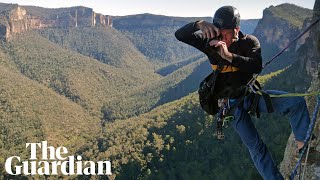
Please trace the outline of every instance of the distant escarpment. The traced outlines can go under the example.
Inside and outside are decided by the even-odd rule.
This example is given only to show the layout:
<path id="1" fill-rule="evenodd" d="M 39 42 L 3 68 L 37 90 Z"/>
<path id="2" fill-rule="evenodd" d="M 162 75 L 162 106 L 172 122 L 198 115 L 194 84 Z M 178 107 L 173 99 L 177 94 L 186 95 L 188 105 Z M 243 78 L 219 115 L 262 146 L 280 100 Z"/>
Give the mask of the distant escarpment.
<path id="1" fill-rule="evenodd" d="M 280 49 L 284 48 L 300 31 L 306 18 L 312 17 L 312 10 L 304 8 L 290 4 L 283 4 L 278 6 L 271 6 L 263 11 L 263 17 L 257 26 L 254 33 L 257 37 L 266 40 L 261 44 L 266 45 L 272 45 Z"/>
<path id="2" fill-rule="evenodd" d="M 259 22 L 253 34 L 260 40 L 264 62 L 265 61 L 269 60 L 271 57 L 284 48 L 304 29 L 310 20 L 312 16 L 312 10 L 304 8 L 291 4 L 283 4 L 276 6 L 271 6 L 263 11 L 263 18 Z M 269 67 L 267 71 L 263 71 L 266 73 L 279 69 L 283 68 L 291 64 L 292 64 L 290 54 L 294 53 L 299 46 L 304 43 L 304 39 L 308 36 L 304 36 L 303 39 L 297 42 L 292 46 L 289 49 L 281 58 L 281 60 L 279 60 Z"/>
<path id="3" fill-rule="evenodd" d="M 95 12 L 90 8 L 78 6 L 78 7 L 65 8 L 53 9 L 49 9 L 37 7 L 26 6 L 26 7 L 13 4 L 0 4 L 0 35 L 1 39 L 7 40 L 14 34 L 24 32 L 31 29 L 38 29 L 52 27 L 81 27 L 108 26 L 112 26 L 112 17 L 107 15 L 103 15 Z"/>

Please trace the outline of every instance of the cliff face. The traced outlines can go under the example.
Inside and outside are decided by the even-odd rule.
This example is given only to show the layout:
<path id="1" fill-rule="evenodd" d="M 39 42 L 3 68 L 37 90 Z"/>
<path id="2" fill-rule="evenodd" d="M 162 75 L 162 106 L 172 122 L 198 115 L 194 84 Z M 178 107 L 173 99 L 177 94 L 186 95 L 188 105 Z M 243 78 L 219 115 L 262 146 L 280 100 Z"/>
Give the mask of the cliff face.
<path id="1" fill-rule="evenodd" d="M 263 10 L 263 17 L 259 23 L 254 33 L 258 38 L 258 39 L 262 39 L 266 40 L 262 42 L 262 46 L 269 47 L 267 46 L 276 45 L 277 49 L 281 49 L 283 48 L 289 43 L 290 39 L 291 39 L 299 33 L 299 29 L 296 27 L 289 24 L 288 21 L 275 17 L 268 7 L 268 9 Z"/>
<path id="2" fill-rule="evenodd" d="M 2 15 L 1 20 L 0 31 L 1 35 L 0 36 L 3 38 L 8 38 L 10 37 L 12 33 L 16 33 L 20 32 L 25 31 L 28 29 L 28 23 L 26 13 L 26 11 L 22 8 L 18 6 L 15 6 L 14 8 L 1 14 Z"/>
<path id="3" fill-rule="evenodd" d="M 283 4 L 276 6 L 271 6 L 263 11 L 263 18 L 259 22 L 253 34 L 260 40 L 262 50 L 262 54 L 264 62 L 269 60 L 277 53 L 289 44 L 289 42 L 299 35 L 303 27 L 307 26 L 310 22 L 306 20 L 312 18 L 312 10 L 303 8 L 295 5 L 289 4 Z M 304 36 L 301 40 L 297 42 L 286 51 L 279 60 L 271 64 L 262 73 L 269 73 L 277 70 L 282 69 L 292 64 L 292 53 L 295 53 L 297 47 L 304 43 L 306 36 Z"/>
<path id="4" fill-rule="evenodd" d="M 309 92 L 319 91 L 320 87 L 320 65 L 319 67 L 320 59 L 320 23 L 318 23 L 310 32 L 308 37 L 305 39 L 305 43 L 298 49 L 297 54 L 299 64 L 297 64 L 298 68 L 296 69 L 299 71 L 306 71 L 312 78 L 311 86 L 309 88 Z M 283 174 L 287 175 L 291 174 L 293 168 L 296 162 L 293 158 L 296 148 L 294 144 L 294 138 L 292 134 L 288 141 L 283 161 L 281 165 L 281 170 Z M 306 174 L 304 179 L 320 179 L 320 164 L 318 163 L 308 165 Z M 318 138 L 315 143 L 316 145 L 316 150 L 320 152 L 320 119 L 318 116 L 315 127 L 314 133 Z M 320 17 L 320 0 L 316 0 L 314 8 L 312 21 L 314 21 Z M 314 109 L 316 101 L 314 96 L 310 98 L 307 98 L 307 102 L 311 116 Z"/>
<path id="5" fill-rule="evenodd" d="M 299 34 L 300 30 L 304 23 L 305 19 L 312 16 L 312 11 L 308 9 L 303 8 L 290 4 L 283 4 L 278 6 L 271 6 L 263 11 L 263 17 L 258 24 L 256 29 L 255 29 L 254 33 L 259 39 L 263 39 L 265 41 L 261 42 L 262 47 L 269 48 L 272 46 L 278 49 L 284 48 L 293 38 Z"/>
<path id="6" fill-rule="evenodd" d="M 44 17 L 32 15 L 24 8 L 20 6 L 16 5 L 12 5 L 0 13 L 0 37 L 6 40 L 16 33 L 20 33 L 26 31 L 30 29 L 36 29 L 52 27 L 82 27 L 105 26 L 112 26 L 112 21 L 111 17 L 96 13 L 90 8 L 82 7 L 76 7 L 68 8 L 67 10 Z"/>
<path id="7" fill-rule="evenodd" d="M 319 80 L 320 76 L 320 65 L 319 67 L 320 59 L 320 22 L 318 22 L 309 32 L 304 42 L 297 51 L 297 55 L 299 64 L 298 66 L 298 70 L 301 71 L 305 70 L 306 71 L 308 75 L 312 77 L 312 84 L 309 89 L 310 91 L 313 90 L 319 90 L 320 86 Z M 308 23 L 313 22 L 320 18 L 320 0 L 316 0 L 314 7 L 313 16 L 313 18 Z M 309 104 L 314 106 L 314 102 L 311 104 Z"/>

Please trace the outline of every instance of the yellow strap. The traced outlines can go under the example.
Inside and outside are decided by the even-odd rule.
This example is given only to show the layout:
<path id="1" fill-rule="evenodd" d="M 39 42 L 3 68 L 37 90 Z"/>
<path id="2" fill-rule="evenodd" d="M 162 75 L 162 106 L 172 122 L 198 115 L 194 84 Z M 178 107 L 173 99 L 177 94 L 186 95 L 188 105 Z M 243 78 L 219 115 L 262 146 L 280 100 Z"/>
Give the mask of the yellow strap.
<path id="1" fill-rule="evenodd" d="M 220 73 L 234 72 L 239 70 L 239 68 L 228 65 L 229 66 L 226 65 L 224 66 L 223 66 Z M 219 67 L 216 65 L 211 64 L 213 70 L 215 70 Z"/>

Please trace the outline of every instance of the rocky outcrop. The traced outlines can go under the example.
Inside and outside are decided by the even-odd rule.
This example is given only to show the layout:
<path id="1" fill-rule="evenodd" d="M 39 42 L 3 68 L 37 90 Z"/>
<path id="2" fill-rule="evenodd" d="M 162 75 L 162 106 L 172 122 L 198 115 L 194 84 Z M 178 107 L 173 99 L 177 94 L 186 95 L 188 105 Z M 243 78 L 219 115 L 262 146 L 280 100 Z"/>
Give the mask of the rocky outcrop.
<path id="1" fill-rule="evenodd" d="M 259 39 L 261 45 L 263 61 L 265 63 L 284 48 L 294 39 L 299 35 L 304 28 L 306 26 L 311 22 L 309 21 L 312 16 L 312 10 L 304 8 L 291 4 L 282 4 L 277 6 L 271 6 L 263 11 L 263 18 L 259 22 L 253 34 Z M 292 59 L 295 55 L 296 47 L 301 46 L 305 41 L 308 35 L 304 35 L 303 38 L 291 45 L 283 54 L 278 60 L 268 66 L 268 68 L 264 69 L 263 74 L 265 74 L 279 70 L 287 67 L 293 63 Z"/>
<path id="2" fill-rule="evenodd" d="M 272 46 L 276 45 L 277 48 L 280 49 L 284 48 L 289 42 L 290 40 L 291 39 L 299 33 L 299 29 L 289 24 L 288 21 L 275 17 L 269 9 L 265 9 L 263 12 L 263 17 L 256 27 L 254 34 L 259 38 L 257 39 L 261 39 L 265 40 L 261 42 L 262 46 L 269 47 L 267 46 Z"/>
<path id="3" fill-rule="evenodd" d="M 283 4 L 278 6 L 271 6 L 263 11 L 263 17 L 257 26 L 253 34 L 259 39 L 262 40 L 261 45 L 263 49 L 274 49 L 274 52 L 283 48 L 293 39 L 299 34 L 303 23 L 308 16 L 312 16 L 312 11 L 307 9 L 303 8 L 290 4 Z"/>
<path id="4" fill-rule="evenodd" d="M 1 37 L 6 39 L 10 37 L 12 33 L 17 33 L 28 30 L 28 21 L 26 13 L 26 10 L 18 6 L 15 6 L 14 8 L 4 13 L 2 13 L 2 17 L 1 18 L 2 22 L 0 26 Z"/>
<path id="5" fill-rule="evenodd" d="M 301 46 L 301 45 L 305 44 L 307 39 L 310 35 L 310 31 L 306 32 L 300 39 L 298 39 L 295 47 L 295 51 L 297 51 Z M 304 22 L 302 29 L 303 30 L 305 30 L 312 22 L 312 18 L 310 17 L 311 18 L 307 18 Z"/>
<path id="6" fill-rule="evenodd" d="M 38 29 L 52 27 L 83 27 L 106 26 L 112 26 L 112 20 L 111 16 L 107 16 L 100 14 L 94 12 L 91 8 L 81 7 L 76 7 L 68 8 L 63 11 L 56 11 L 59 13 L 50 14 L 50 16 L 42 17 L 33 15 L 24 8 L 18 5 L 13 5 L 4 11 L 0 12 L 0 37 L 5 40 L 9 39 L 12 35 L 16 33 L 20 33 L 26 31 L 30 29 Z"/>
<path id="7" fill-rule="evenodd" d="M 309 32 L 309 37 L 305 39 L 305 43 L 298 49 L 298 53 L 297 57 L 299 57 L 298 62 L 299 62 L 298 67 L 298 71 L 306 71 L 312 78 L 311 86 L 309 88 L 309 92 L 319 91 L 320 87 L 320 65 L 319 67 L 320 59 L 320 22 Z M 293 157 L 295 153 L 296 149 L 294 142 L 294 138 L 292 134 L 288 141 L 283 161 L 281 164 L 281 170 L 284 175 L 290 175 L 293 169 L 296 162 Z M 305 174 L 305 179 L 320 179 L 320 162 L 308 165 Z M 314 143 L 316 147 L 320 154 L 320 117 L 318 117 L 315 126 L 314 133 L 318 138 Z M 320 0 L 316 0 L 314 8 L 312 21 L 314 21 L 320 17 Z M 316 100 L 315 102 L 315 97 L 307 98 L 307 102 L 310 112 L 311 116 L 315 106 Z"/>

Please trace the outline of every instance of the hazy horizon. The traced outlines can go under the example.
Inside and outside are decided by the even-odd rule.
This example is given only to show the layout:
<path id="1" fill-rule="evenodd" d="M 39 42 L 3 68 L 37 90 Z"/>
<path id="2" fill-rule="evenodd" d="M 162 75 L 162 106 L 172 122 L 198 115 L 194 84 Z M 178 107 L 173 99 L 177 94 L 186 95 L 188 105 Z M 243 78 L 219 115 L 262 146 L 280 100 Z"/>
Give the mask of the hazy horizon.
<path id="1" fill-rule="evenodd" d="M 306 8 L 312 9 L 314 5 L 315 0 L 308 0 L 304 1 L 294 0 L 270 0 L 272 1 L 264 0 L 260 1 L 248 0 L 244 3 L 236 0 L 213 1 L 205 0 L 200 0 L 196 2 L 185 2 L 181 0 L 154 0 L 151 2 L 147 0 L 137 0 L 133 1 L 123 0 L 114 1 L 106 0 L 91 0 L 87 1 L 81 0 L 70 0 L 66 1 L 62 0 L 52 1 L 42 0 L 44 1 L 30 0 L 3 0 L 2 3 L 12 3 L 22 5 L 37 6 L 47 8 L 59 8 L 81 6 L 92 8 L 95 12 L 107 15 L 118 16 L 123 16 L 148 13 L 158 15 L 181 17 L 211 17 L 214 13 L 215 10 L 224 5 L 231 5 L 238 8 L 242 19 L 258 19 L 262 18 L 262 13 L 264 9 L 273 5 L 275 6 L 280 4 L 287 3 L 294 4 Z"/>

